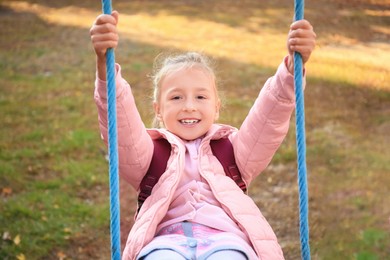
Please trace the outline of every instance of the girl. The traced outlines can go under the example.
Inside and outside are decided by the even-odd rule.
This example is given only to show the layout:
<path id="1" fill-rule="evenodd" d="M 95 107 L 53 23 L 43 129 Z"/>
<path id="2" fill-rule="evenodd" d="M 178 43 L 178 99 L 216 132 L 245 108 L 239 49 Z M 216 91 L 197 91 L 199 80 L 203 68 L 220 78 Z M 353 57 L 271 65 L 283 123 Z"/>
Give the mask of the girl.
<path id="1" fill-rule="evenodd" d="M 287 42 L 288 54 L 279 67 L 275 75 L 266 82 L 248 115 L 239 130 L 227 125 L 217 124 L 221 103 L 217 93 L 215 76 L 206 58 L 200 54 L 192 52 L 165 59 L 154 75 L 154 100 L 153 104 L 156 120 L 163 128 L 146 129 L 136 108 L 130 85 L 122 78 L 120 65 L 116 64 L 117 108 L 120 175 L 137 190 L 150 165 L 153 154 L 153 139 L 165 138 L 172 148 L 165 172 L 153 189 L 151 196 L 147 198 L 137 215 L 126 244 L 123 254 L 123 259 L 171 259 L 283 259 L 282 250 L 273 231 L 251 198 L 240 189 L 233 180 L 226 176 L 221 164 L 210 149 L 210 140 L 228 138 L 232 144 L 237 165 L 247 186 L 268 164 L 287 133 L 291 114 L 294 108 L 293 65 L 293 51 L 301 52 L 303 63 L 307 62 L 315 45 L 315 34 L 312 27 L 308 21 L 303 20 L 292 23 Z M 107 142 L 107 120 L 105 56 L 107 48 L 116 48 L 118 41 L 117 27 L 119 13 L 113 11 L 112 15 L 99 15 L 90 31 L 91 38 L 97 57 L 97 75 L 95 93 L 95 99 L 98 109 L 99 123 L 103 139 Z"/>

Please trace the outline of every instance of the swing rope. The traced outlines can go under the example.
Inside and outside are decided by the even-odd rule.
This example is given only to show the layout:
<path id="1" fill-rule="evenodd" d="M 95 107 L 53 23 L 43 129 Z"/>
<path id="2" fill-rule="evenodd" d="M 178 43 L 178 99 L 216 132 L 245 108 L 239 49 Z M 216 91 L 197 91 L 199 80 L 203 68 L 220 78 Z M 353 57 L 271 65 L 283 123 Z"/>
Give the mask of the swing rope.
<path id="1" fill-rule="evenodd" d="M 308 193 L 307 180 L 306 157 L 305 128 L 304 98 L 302 85 L 303 73 L 302 56 L 296 52 L 294 54 L 294 79 L 296 103 L 296 107 L 295 111 L 296 117 L 296 132 L 297 154 L 298 185 L 299 191 L 299 214 L 300 222 L 299 220 L 301 249 L 301 256 L 303 260 L 310 260 L 309 232 L 308 217 Z M 295 0 L 294 8 L 295 10 L 295 15 L 294 19 L 295 21 L 303 19 L 304 11 L 304 0 Z"/>
<path id="2" fill-rule="evenodd" d="M 109 157 L 109 173 L 110 195 L 110 221 L 111 243 L 111 260 L 120 260 L 121 256 L 120 239 L 120 217 L 119 194 L 119 180 L 118 173 L 119 175 L 118 166 L 119 162 L 118 157 L 117 127 L 116 110 L 116 95 L 115 72 L 115 59 L 114 50 L 111 48 L 107 50 L 106 57 L 107 92 L 108 116 L 108 135 Z M 112 9 L 111 0 L 102 0 L 103 14 L 112 14 Z"/>
<path id="3" fill-rule="evenodd" d="M 111 243 L 111 260 L 120 260 L 121 256 L 120 239 L 120 216 L 119 195 L 118 146 L 116 112 L 116 97 L 115 74 L 115 59 L 114 50 L 110 48 L 106 54 L 107 95 L 108 111 L 108 135 L 109 157 L 109 172 L 110 194 L 110 221 Z M 298 176 L 299 196 L 300 234 L 302 260 L 310 260 L 308 216 L 308 193 L 306 171 L 306 155 L 305 132 L 304 101 L 303 90 L 302 85 L 303 73 L 302 56 L 298 53 L 294 53 L 294 78 L 296 102 L 296 129 L 297 151 Z M 294 20 L 299 20 L 303 19 L 304 7 L 304 0 L 295 0 L 295 16 Z M 103 14 L 111 14 L 112 10 L 111 0 L 102 0 Z"/>

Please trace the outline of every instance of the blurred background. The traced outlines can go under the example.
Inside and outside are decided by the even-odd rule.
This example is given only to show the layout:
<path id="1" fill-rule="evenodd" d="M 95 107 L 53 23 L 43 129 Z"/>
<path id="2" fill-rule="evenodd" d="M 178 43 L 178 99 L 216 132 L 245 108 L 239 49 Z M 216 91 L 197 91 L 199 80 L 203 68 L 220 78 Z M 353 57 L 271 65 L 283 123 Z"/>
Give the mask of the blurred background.
<path id="1" fill-rule="evenodd" d="M 0 259 L 110 259 L 108 172 L 105 146 L 100 138 L 93 94 L 95 75 L 95 58 L 89 36 L 89 29 L 101 11 L 101 1 L 0 0 Z M 312 259 L 389 259 L 390 253 L 390 85 L 390 0 L 317 0 L 306 2 L 305 16 L 313 25 L 317 34 L 317 46 L 307 66 L 307 84 L 305 92 L 310 238 Z M 239 127 L 267 78 L 273 75 L 286 54 L 286 39 L 293 16 L 294 2 L 285 0 L 242 1 L 222 0 L 171 0 L 113 0 L 113 8 L 120 12 L 120 43 L 116 51 L 116 59 L 122 66 L 124 76 L 132 86 L 141 115 L 149 127 L 153 117 L 151 101 L 152 89 L 149 77 L 154 59 L 158 54 L 191 50 L 203 52 L 215 60 L 224 106 L 220 122 Z M 287 259 L 300 259 L 300 253 L 296 161 L 295 122 L 293 115 L 289 134 L 269 166 L 251 186 L 249 192 L 275 231 Z M 135 208 L 135 192 L 130 188 L 126 197 L 122 198 L 122 224 L 130 229 Z"/>

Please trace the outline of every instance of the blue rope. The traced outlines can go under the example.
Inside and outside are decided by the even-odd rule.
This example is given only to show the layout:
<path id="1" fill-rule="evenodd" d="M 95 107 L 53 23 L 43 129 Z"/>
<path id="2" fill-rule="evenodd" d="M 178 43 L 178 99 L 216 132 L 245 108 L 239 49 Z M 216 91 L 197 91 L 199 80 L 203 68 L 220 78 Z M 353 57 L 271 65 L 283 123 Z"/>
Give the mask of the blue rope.
<path id="1" fill-rule="evenodd" d="M 294 54 L 294 78 L 296 102 L 296 131 L 297 153 L 298 175 L 299 197 L 300 234 L 301 250 L 301 255 L 303 260 L 309 260 L 310 258 L 309 233 L 308 216 L 308 192 L 307 181 L 306 158 L 305 129 L 304 100 L 303 89 L 302 85 L 303 73 L 302 56 L 296 52 Z M 295 16 L 294 20 L 302 20 L 304 12 L 304 0 L 295 0 Z"/>
<path id="2" fill-rule="evenodd" d="M 116 118 L 116 97 L 115 74 L 115 57 L 113 49 L 108 49 L 106 54 L 107 80 L 108 116 L 109 168 L 110 190 L 110 217 L 111 221 L 110 225 L 111 239 L 111 260 L 120 260 L 120 227 L 119 194 L 118 163 L 117 125 Z M 304 99 L 302 85 L 303 73 L 302 58 L 299 53 L 294 53 L 294 76 L 296 103 L 296 129 L 297 151 L 298 175 L 299 197 L 300 228 L 302 259 L 306 260 L 310 260 L 308 216 L 308 194 L 306 170 L 306 155 L 305 132 L 304 105 Z M 299 20 L 303 19 L 304 7 L 304 0 L 295 0 L 295 20 Z M 111 14 L 112 9 L 110 0 L 102 0 L 104 14 Z"/>
<path id="3" fill-rule="evenodd" d="M 114 50 L 111 48 L 107 50 L 106 57 L 107 92 L 108 114 L 108 135 L 109 157 L 109 171 L 110 193 L 110 221 L 111 243 L 111 260 L 120 260 L 121 256 L 120 239 L 120 217 L 119 194 L 118 162 L 117 124 L 116 117 L 116 96 L 115 73 L 115 59 Z M 103 14 L 111 14 L 112 10 L 111 0 L 102 0 L 103 10 Z"/>

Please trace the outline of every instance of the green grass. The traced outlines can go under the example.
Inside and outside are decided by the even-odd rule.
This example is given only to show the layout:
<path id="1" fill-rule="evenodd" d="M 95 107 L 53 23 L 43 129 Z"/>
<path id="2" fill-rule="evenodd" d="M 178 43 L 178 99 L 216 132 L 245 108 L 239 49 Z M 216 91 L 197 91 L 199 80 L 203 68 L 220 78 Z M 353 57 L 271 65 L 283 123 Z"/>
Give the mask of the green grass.
<path id="1" fill-rule="evenodd" d="M 101 214 L 101 211 L 107 209 L 92 204 L 59 191 L 68 190 L 63 185 L 63 181 L 56 180 L 38 184 L 11 198 L 7 202 L 1 209 L 5 213 L 0 216 L 1 223 L 9 223 L 1 229 L 4 233 L 7 232 L 11 238 L 20 237 L 21 242 L 17 244 L 13 241 L 3 239 L 1 242 L 1 250 L 0 257 L 3 259 L 13 259 L 13 257 L 20 254 L 24 254 L 30 258 L 37 259 L 46 255 L 55 247 L 63 247 L 72 235 L 82 231 L 89 224 L 91 217 L 96 222 L 103 224 L 107 221 L 107 217 Z"/>
<path id="2" fill-rule="evenodd" d="M 93 85 L 93 63 L 89 61 L 90 71 L 86 71 L 82 64 L 67 63 L 66 56 L 81 55 L 83 57 L 73 57 L 75 62 L 92 58 L 88 50 L 77 53 L 64 54 L 66 59 L 57 54 L 64 45 L 58 37 L 64 31 L 59 27 L 53 27 L 47 32 L 48 25 L 35 17 L 21 13 L 16 15 L 20 19 L 18 23 L 35 24 L 30 31 L 19 27 L 14 31 L 22 37 L 13 39 L 14 35 L 7 39 L 13 40 L 17 43 L 7 50 L 2 48 L 0 55 L 2 59 L 1 68 L 1 79 L 0 108 L 4 116 L 0 133 L 0 192 L 2 191 L 0 206 L 1 215 L 0 240 L 0 259 L 13 259 L 24 257 L 28 259 L 46 259 L 64 250 L 71 240 L 88 230 L 99 229 L 104 230 L 108 228 L 108 214 L 101 214 L 107 211 L 107 194 L 106 163 L 103 152 L 105 148 L 99 140 L 95 107 L 92 101 Z M 84 37 L 83 44 L 88 47 L 88 39 Z M 24 46 L 15 56 L 19 44 Z M 3 190 L 11 190 L 6 194 Z M 1 15 L 0 19 L 8 18 Z"/>
<path id="3" fill-rule="evenodd" d="M 105 156 L 106 148 L 100 138 L 93 94 L 95 59 L 89 40 L 88 30 L 94 19 L 101 12 L 100 2 L 28 0 L 24 1 L 0 1 L 0 99 L 1 122 L 0 137 L 0 259 L 109 259 L 108 171 Z M 305 93 L 308 178 L 309 182 L 311 247 L 313 259 L 386 259 L 390 253 L 388 186 L 390 182 L 389 149 L 389 75 L 388 12 L 377 12 L 390 4 L 388 0 L 373 1 L 357 5 L 349 1 L 319 1 L 307 4 L 307 17 L 314 24 L 318 37 L 318 46 L 308 66 L 307 87 Z M 292 4 L 288 1 L 245 1 L 245 5 L 234 1 L 199 1 L 195 4 L 178 5 L 173 1 L 118 1 L 113 4 L 121 12 L 120 45 L 116 52 L 117 60 L 122 64 L 123 74 L 130 82 L 142 117 L 148 126 L 152 118 L 150 73 L 155 56 L 162 52 L 189 50 L 201 50 L 216 60 L 224 107 L 219 121 L 239 127 L 265 81 L 275 70 L 285 53 L 285 38 L 292 15 Z M 267 170 L 251 185 L 250 192 L 275 231 L 283 247 L 286 259 L 299 259 L 299 247 L 295 132 L 293 115 L 288 135 Z"/>

